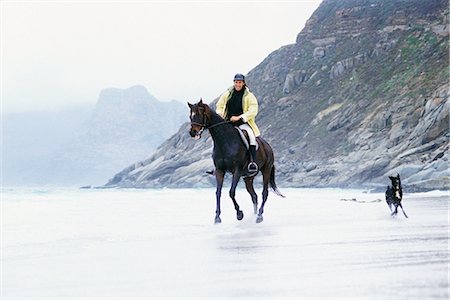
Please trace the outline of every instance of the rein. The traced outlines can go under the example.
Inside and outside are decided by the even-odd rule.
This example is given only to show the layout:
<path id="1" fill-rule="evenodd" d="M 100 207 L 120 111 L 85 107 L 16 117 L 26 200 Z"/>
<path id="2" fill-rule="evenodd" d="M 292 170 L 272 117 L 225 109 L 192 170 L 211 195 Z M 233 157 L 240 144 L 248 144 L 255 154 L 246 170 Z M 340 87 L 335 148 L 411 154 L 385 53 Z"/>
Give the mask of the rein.
<path id="1" fill-rule="evenodd" d="M 201 130 L 198 133 L 198 135 L 202 136 L 201 135 L 205 129 L 208 129 L 213 128 L 220 125 L 226 124 L 231 122 L 232 121 L 227 121 L 225 120 L 221 122 L 215 124 L 209 125 L 211 126 L 206 126 L 206 117 L 204 114 L 203 119 L 203 124 L 202 124 L 195 122 L 191 121 L 191 125 L 196 125 L 201 126 Z"/>
<path id="2" fill-rule="evenodd" d="M 207 127 L 205 128 L 208 129 L 224 124 L 231 123 L 231 121 L 227 121 L 225 120 L 224 121 L 214 124 L 211 125 Z"/>

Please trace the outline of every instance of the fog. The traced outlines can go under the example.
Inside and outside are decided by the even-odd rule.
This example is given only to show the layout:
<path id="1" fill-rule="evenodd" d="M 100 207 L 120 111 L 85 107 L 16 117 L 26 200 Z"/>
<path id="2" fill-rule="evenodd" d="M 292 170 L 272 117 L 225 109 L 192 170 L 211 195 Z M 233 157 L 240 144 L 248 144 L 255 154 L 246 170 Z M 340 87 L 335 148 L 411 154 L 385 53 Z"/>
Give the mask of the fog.
<path id="1" fill-rule="evenodd" d="M 270 2 L 174 1 L 160 2 L 146 1 L 120 2 L 116 1 L 2 2 L 2 104 L 2 112 L 15 112 L 43 110 L 56 110 L 73 105 L 88 104 L 93 105 L 102 89 L 110 87 L 125 88 L 137 84 L 145 85 L 151 94 L 160 100 L 196 101 L 201 97 L 210 102 L 229 86 L 235 73 L 247 73 L 272 52 L 287 44 L 295 43 L 296 37 L 321 1 L 315 0 Z"/>

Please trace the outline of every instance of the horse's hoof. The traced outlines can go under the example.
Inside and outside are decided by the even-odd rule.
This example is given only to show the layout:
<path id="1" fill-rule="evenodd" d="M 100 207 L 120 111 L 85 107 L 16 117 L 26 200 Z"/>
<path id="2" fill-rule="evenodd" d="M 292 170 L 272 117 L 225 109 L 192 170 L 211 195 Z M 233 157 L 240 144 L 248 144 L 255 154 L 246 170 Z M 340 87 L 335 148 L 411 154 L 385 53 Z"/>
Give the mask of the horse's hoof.
<path id="1" fill-rule="evenodd" d="M 263 221 L 263 217 L 262 216 L 258 216 L 256 220 L 256 223 L 261 223 Z"/>
<path id="2" fill-rule="evenodd" d="M 244 215 L 242 211 L 240 209 L 237 213 L 237 220 L 239 220 L 239 221 L 243 219 Z"/>
<path id="3" fill-rule="evenodd" d="M 215 219 L 215 224 L 221 223 L 221 219 L 218 215 Z"/>

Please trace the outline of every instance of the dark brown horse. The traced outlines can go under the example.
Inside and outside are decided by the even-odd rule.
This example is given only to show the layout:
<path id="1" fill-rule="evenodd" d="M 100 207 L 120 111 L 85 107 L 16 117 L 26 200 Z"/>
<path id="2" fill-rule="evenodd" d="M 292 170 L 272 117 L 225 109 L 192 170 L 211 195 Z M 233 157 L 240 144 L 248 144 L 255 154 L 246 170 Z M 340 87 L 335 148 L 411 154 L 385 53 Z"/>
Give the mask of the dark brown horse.
<path id="1" fill-rule="evenodd" d="M 254 208 L 254 214 L 258 214 L 256 222 L 260 223 L 263 219 L 264 206 L 267 200 L 269 183 L 274 192 L 278 195 L 284 197 L 277 188 L 275 181 L 275 176 L 274 157 L 272 149 L 268 143 L 261 138 L 257 138 L 259 148 L 256 157 L 256 161 L 263 176 L 263 190 L 262 194 L 263 200 L 261 207 L 257 210 L 258 203 L 256 193 L 253 186 L 253 181 L 256 174 L 249 176 L 247 167 L 250 157 L 248 152 L 238 132 L 230 122 L 225 120 L 201 101 L 196 104 L 188 104 L 190 108 L 190 117 L 191 123 L 190 136 L 196 139 L 200 138 L 203 131 L 208 128 L 214 143 L 214 147 L 212 156 L 215 167 L 215 174 L 217 183 L 216 190 L 216 208 L 215 223 L 220 223 L 220 206 L 221 192 L 225 173 L 228 172 L 232 173 L 232 183 L 229 194 L 232 200 L 236 210 L 238 220 L 242 220 L 244 213 L 240 210 L 235 198 L 235 191 L 241 177 L 244 177 L 246 188 L 251 196 Z"/>

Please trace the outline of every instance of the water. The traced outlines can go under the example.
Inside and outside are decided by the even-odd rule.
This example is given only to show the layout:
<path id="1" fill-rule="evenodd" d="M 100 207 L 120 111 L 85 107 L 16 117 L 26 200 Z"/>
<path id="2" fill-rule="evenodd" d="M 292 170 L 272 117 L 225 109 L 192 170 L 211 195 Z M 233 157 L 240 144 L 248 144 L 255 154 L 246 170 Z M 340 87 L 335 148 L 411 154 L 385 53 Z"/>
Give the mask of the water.
<path id="1" fill-rule="evenodd" d="M 449 295 L 449 194 L 441 192 L 404 195 L 403 205 L 410 219 L 405 219 L 401 213 L 396 217 L 391 217 L 383 194 L 366 194 L 356 190 L 312 189 L 281 189 L 287 198 L 283 199 L 270 192 L 262 224 L 256 224 L 250 197 L 244 190 L 238 190 L 237 199 L 245 215 L 242 221 L 237 221 L 232 203 L 224 190 L 222 205 L 222 224 L 214 225 L 215 193 L 214 189 L 152 190 L 87 190 L 43 189 L 4 189 L 2 195 L 2 298 L 152 298 L 228 298 L 361 299 L 423 299 L 436 298 L 447 299 Z"/>

